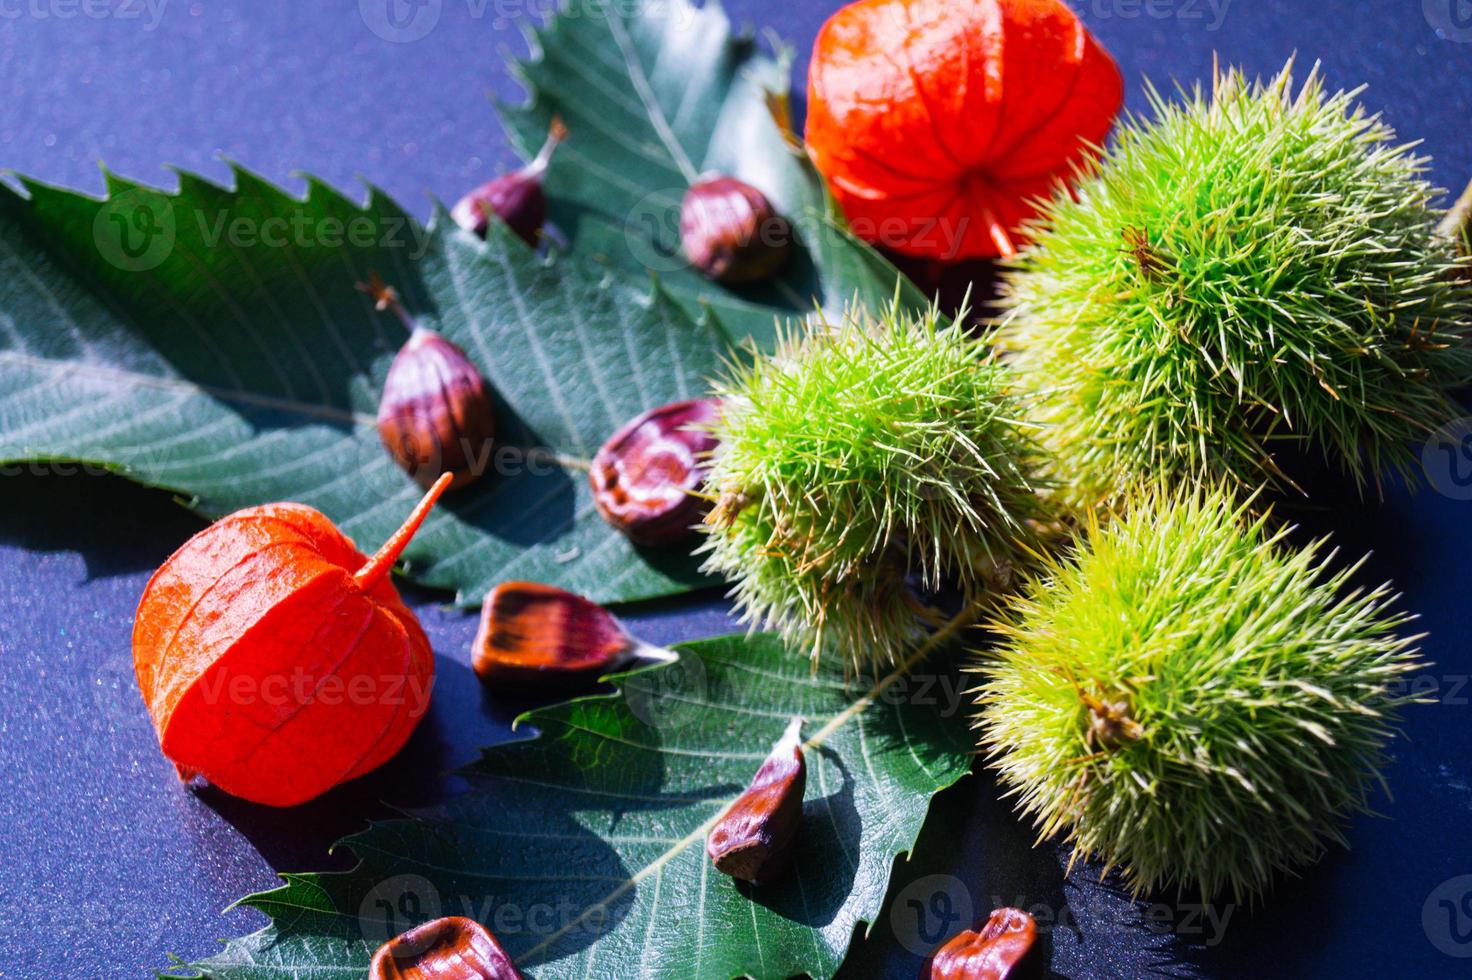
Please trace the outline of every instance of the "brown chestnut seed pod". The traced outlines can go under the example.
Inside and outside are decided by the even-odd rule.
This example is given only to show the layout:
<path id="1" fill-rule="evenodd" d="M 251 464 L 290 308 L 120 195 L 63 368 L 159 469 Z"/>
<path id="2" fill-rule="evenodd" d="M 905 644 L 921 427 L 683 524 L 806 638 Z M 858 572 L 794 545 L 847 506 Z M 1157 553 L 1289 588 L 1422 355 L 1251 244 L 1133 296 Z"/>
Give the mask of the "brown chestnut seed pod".
<path id="1" fill-rule="evenodd" d="M 1019 980 L 1036 972 L 1039 958 L 1035 955 L 1037 938 L 1037 924 L 1030 914 L 1019 909 L 1006 907 L 994 910 L 980 930 L 965 930 L 944 944 L 932 954 L 928 970 L 921 975 L 930 980 Z"/>
<path id="2" fill-rule="evenodd" d="M 533 582 L 513 581 L 498 586 L 485 598 L 479 630 L 472 649 L 472 665 L 478 677 L 495 693 L 519 696 L 568 693 L 594 684 L 603 676 L 638 659 L 672 661 L 676 655 L 636 640 L 602 607 L 578 595 L 550 586 Z"/>
<path id="3" fill-rule="evenodd" d="M 708 430 L 720 413 L 717 399 L 699 399 L 665 405 L 636 417 L 612 436 L 596 453 L 589 472 L 596 507 L 605 520 L 638 544 L 667 545 L 689 538 L 710 504 L 699 493 L 716 439 Z"/>
<path id="4" fill-rule="evenodd" d="M 462 349 L 435 331 L 419 326 L 403 307 L 395 292 L 374 275 L 359 288 L 373 296 L 378 310 L 392 309 L 410 331 L 410 337 L 392 361 L 380 399 L 377 421 L 381 441 L 400 466 L 422 485 L 431 485 L 443 473 L 453 474 L 452 488 L 462 486 L 478 478 L 489 463 L 495 430 L 494 412 L 488 384 Z"/>
<path id="5" fill-rule="evenodd" d="M 756 774 L 748 788 L 722 815 L 707 837 L 706 850 L 717 870 L 738 879 L 760 884 L 780 876 L 789 864 L 795 839 L 802 820 L 802 806 L 805 789 L 805 763 L 800 738 L 801 718 L 794 718 Z"/>
<path id="6" fill-rule="evenodd" d="M 541 181 L 556 147 L 567 137 L 567 130 L 560 117 L 554 116 L 551 122 L 547 139 L 535 158 L 519 170 L 493 178 L 463 196 L 451 210 L 451 216 L 460 227 L 482 238 L 486 237 L 490 220 L 499 219 L 528 244 L 535 247 L 541 238 L 547 214 L 547 203 Z"/>
<path id="7" fill-rule="evenodd" d="M 509 956 L 485 927 L 470 919 L 462 917 L 445 917 L 422 924 L 390 940 L 378 949 L 369 966 L 368 980 L 523 980 Z"/>
<path id="8" fill-rule="evenodd" d="M 687 260 L 707 277 L 726 284 L 742 284 L 760 281 L 776 273 L 787 261 L 793 249 L 792 229 L 787 219 L 778 213 L 759 190 L 735 178 L 716 176 L 699 180 L 689 188 L 683 198 L 680 221 L 681 241 Z"/>

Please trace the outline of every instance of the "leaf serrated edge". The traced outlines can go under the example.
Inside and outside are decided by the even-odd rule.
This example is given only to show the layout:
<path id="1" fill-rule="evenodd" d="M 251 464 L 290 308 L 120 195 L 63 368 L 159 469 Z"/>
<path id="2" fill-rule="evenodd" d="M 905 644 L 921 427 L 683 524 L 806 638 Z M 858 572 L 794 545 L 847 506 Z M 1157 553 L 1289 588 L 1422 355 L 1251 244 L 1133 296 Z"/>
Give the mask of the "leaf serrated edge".
<path id="1" fill-rule="evenodd" d="M 320 177 L 296 171 L 306 188 L 298 195 L 238 162 L 222 156 L 234 179 L 233 186 L 185 168 L 167 168 L 179 178 L 174 190 L 132 180 L 102 166 L 106 191 L 102 196 L 43 181 L 15 171 L 4 171 L 15 183 L 0 181 L 0 210 L 12 213 L 27 235 L 35 236 L 45 231 L 36 211 L 48 203 L 84 202 L 102 208 L 125 193 L 154 194 L 170 203 L 217 199 L 228 205 L 236 199 L 264 198 L 272 207 L 307 208 L 324 213 L 341 210 L 372 217 L 389 217 L 406 222 L 416 240 L 469 243 L 482 249 L 500 248 L 515 254 L 517 261 L 546 270 L 556 267 L 582 279 L 590 289 L 610 290 L 645 309 L 670 311 L 669 321 L 687 323 L 706 334 L 722 356 L 736 347 L 729 331 L 718 318 L 684 306 L 667 291 L 652 272 L 647 287 L 577 255 L 540 255 L 498 223 L 493 223 L 485 241 L 455 225 L 444 203 L 432 196 L 429 223 L 421 223 L 385 191 L 364 178 L 364 197 L 361 203 Z M 189 381 L 98 367 L 67 365 L 70 370 L 86 369 L 130 377 L 129 388 L 153 387 L 187 391 L 234 404 L 273 410 L 304 418 L 375 429 L 377 418 L 364 413 L 301 401 L 257 395 L 247 389 L 200 385 Z M 126 464 L 78 454 L 6 455 L 0 463 L 11 464 L 38 460 L 74 463 L 109 471 L 147 488 L 169 492 L 188 510 L 210 520 L 221 514 L 201 508 L 199 494 L 167 482 L 146 478 Z M 558 453 L 551 460 L 566 470 L 587 472 L 592 461 Z M 467 608 L 476 605 L 469 587 L 445 588 L 438 590 L 453 594 L 454 605 Z M 35 246 L 49 257 L 57 256 L 42 238 Z M 24 355 L 0 351 L 0 359 L 16 360 Z M 114 311 L 124 324 L 134 317 L 125 311 Z M 641 601 L 648 597 L 638 596 L 612 604 Z M 684 589 L 659 595 L 683 595 Z M 100 292 L 88 284 L 90 294 Z"/>
<path id="2" fill-rule="evenodd" d="M 873 685 L 802 743 L 805 752 L 820 747 L 834 733 L 871 706 L 890 687 L 908 674 L 911 669 L 976 621 L 976 609 L 964 609 L 935 632 L 903 662 Z M 563 935 L 582 924 L 593 911 L 604 908 L 685 851 L 693 842 L 702 840 L 736 797 L 720 803 L 711 817 L 614 888 L 603 900 L 587 907 L 579 917 L 518 958 L 527 964 Z M 623 682 L 632 676 L 672 667 L 662 662 L 610 675 L 603 679 L 616 687 L 614 692 L 592 694 L 525 711 L 514 720 L 514 728 L 525 721 L 538 729 L 538 735 L 510 740 L 482 749 L 481 759 L 510 747 L 525 746 L 547 737 L 537 725 L 538 718 L 559 716 L 578 704 L 617 702 L 623 695 Z M 347 878 L 357 875 L 366 863 L 361 859 L 347 871 L 319 873 L 280 873 L 284 884 L 273 889 L 250 894 L 229 905 L 224 911 L 245 907 L 268 913 L 268 907 L 293 907 L 316 914 L 355 918 L 335 907 L 289 906 L 275 897 L 290 894 L 298 886 L 326 894 L 319 882 L 325 878 Z M 897 851 L 889 869 L 891 879 L 900 859 L 912 854 L 931 809 L 936 794 L 958 783 L 970 770 L 962 770 L 927 797 L 923 814 L 905 849 Z M 404 822 L 405 817 L 369 822 L 367 827 L 338 841 L 332 848 L 345 847 L 358 856 L 354 843 L 381 828 Z M 159 980 L 202 980 L 210 975 L 205 973 L 183 974 L 158 972 Z M 275 916 L 271 925 L 239 939 L 263 938 L 277 932 Z M 678 643 L 674 648 L 685 656 L 687 647 L 719 638 Z M 474 762 L 453 770 L 455 774 L 475 774 Z M 858 916 L 855 921 L 869 927 L 866 936 L 878 920 Z M 207 966 L 202 960 L 185 966 L 198 972 Z M 846 959 L 853 940 L 838 961 Z"/>

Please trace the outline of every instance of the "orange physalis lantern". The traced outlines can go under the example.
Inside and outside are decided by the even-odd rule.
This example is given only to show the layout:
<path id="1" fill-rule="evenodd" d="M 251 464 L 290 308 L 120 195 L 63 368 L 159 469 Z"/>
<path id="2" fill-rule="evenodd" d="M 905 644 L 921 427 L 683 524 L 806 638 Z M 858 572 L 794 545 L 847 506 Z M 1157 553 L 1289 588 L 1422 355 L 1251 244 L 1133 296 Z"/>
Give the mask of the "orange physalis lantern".
<path id="1" fill-rule="evenodd" d="M 1104 140 L 1123 101 L 1122 79 L 1114 61 L 1062 0 L 861 0 L 837 11 L 820 30 L 811 59 L 806 140 L 812 157 L 859 237 L 905 254 L 943 261 L 1011 255 L 1018 248 L 1020 223 L 1034 215 L 1033 198 L 1048 198 Z"/>
<path id="2" fill-rule="evenodd" d="M 434 485 L 398 531 L 370 560 L 327 517 L 310 507 L 286 502 L 248 508 L 223 518 L 190 539 L 162 565 L 146 586 L 135 617 L 133 647 L 136 676 L 164 751 L 185 780 L 199 774 L 230 794 L 275 807 L 299 804 L 383 764 L 400 749 L 427 708 L 434 669 L 429 639 L 388 578 L 390 569 L 452 478 L 448 473 Z"/>

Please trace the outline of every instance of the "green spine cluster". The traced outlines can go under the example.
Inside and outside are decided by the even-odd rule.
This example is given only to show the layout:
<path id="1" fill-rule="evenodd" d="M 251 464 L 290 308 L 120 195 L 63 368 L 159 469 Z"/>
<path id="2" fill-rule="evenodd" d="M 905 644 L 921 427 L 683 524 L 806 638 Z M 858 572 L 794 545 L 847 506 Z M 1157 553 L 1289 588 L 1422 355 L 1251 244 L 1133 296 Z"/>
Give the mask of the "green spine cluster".
<path id="1" fill-rule="evenodd" d="M 1210 93 L 1197 89 L 1171 103 L 1152 90 L 1153 121 L 1132 120 L 1118 131 L 1112 150 L 1074 196 L 1059 195 L 1032 229 L 1033 247 L 1008 271 L 997 343 L 1036 402 L 1036 416 L 1064 498 L 1081 509 L 1124 498 L 1134 486 L 1228 481 L 1243 487 L 1286 483 L 1273 451 L 1288 442 L 1323 456 L 1365 488 L 1387 470 L 1411 476 L 1416 441 L 1461 412 L 1445 391 L 1472 378 L 1472 358 L 1466 340 L 1472 308 L 1464 261 L 1436 230 L 1435 189 L 1422 178 L 1425 161 L 1397 142 L 1392 129 L 1357 106 L 1357 92 L 1328 94 L 1316 71 L 1295 91 L 1290 66 L 1268 82 L 1248 82 L 1238 71 L 1219 74 Z"/>
<path id="2" fill-rule="evenodd" d="M 896 304 L 876 315 L 857 307 L 831 323 L 822 316 L 782 336 L 775 353 L 734 368 L 716 389 L 724 408 L 708 485 L 718 500 L 707 521 L 706 569 L 728 578 L 746 621 L 775 626 L 793 647 L 845 656 L 852 664 L 884 667 L 899 663 L 941 618 L 922 596 L 953 582 L 967 604 L 980 601 L 989 585 L 1005 578 L 1029 541 L 1040 503 L 1030 476 L 1038 457 L 1009 388 L 1009 373 L 988 354 L 985 344 L 957 327 L 944 325 L 934 309 L 920 316 L 905 314 Z"/>
<path id="3" fill-rule="evenodd" d="M 1059 836 L 1075 844 L 1075 853 L 1121 869 L 1137 891 L 1198 888 L 1208 898 L 1229 891 L 1239 900 L 1261 892 L 1274 872 L 1316 860 L 1346 816 L 1364 809 L 1404 697 L 1402 675 L 1420 665 L 1410 639 L 1396 635 L 1409 618 L 1387 611 L 1387 590 L 1355 591 L 1346 587 L 1353 570 L 1328 571 L 1320 543 L 1293 552 L 1267 531 L 1267 517 L 1252 520 L 1227 492 L 1198 490 L 1177 498 L 1149 494 L 1113 523 L 1091 522 L 1072 559 L 1051 562 L 1034 576 L 997 625 L 1003 641 L 979 667 L 979 728 L 993 765 L 1043 838 Z"/>

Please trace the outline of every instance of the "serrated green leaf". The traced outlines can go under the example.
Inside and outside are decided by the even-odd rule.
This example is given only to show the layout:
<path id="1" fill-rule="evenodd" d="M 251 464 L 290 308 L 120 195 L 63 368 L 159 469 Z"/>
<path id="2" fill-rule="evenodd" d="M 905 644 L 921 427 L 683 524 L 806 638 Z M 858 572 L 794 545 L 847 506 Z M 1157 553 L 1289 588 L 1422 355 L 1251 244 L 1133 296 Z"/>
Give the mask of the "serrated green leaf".
<path id="1" fill-rule="evenodd" d="M 775 318 L 806 314 L 815 305 L 836 306 L 857 298 L 874 309 L 893 298 L 898 283 L 908 305 L 923 306 L 924 298 L 890 263 L 848 231 L 809 160 L 774 118 L 769 99 L 785 108 L 790 82 L 789 57 L 782 51 L 776 59 L 761 56 L 752 36 L 736 33 L 715 1 L 698 8 L 683 0 L 630 4 L 607 0 L 588 0 L 557 16 L 531 36 L 532 58 L 513 66 L 531 94 L 526 105 L 499 107 L 514 141 L 528 156 L 543 142 L 552 115 L 562 116 L 572 134 L 553 158 L 544 183 L 552 200 L 552 219 L 574 253 L 594 259 L 633 278 L 655 271 L 668 291 L 690 310 L 711 306 L 734 337 L 750 336 L 763 346 L 772 342 Z M 800 248 L 783 274 L 764 284 L 727 290 L 706 280 L 684 262 L 679 243 L 679 205 L 689 183 L 709 171 L 735 176 L 760 189 L 794 223 Z"/>
<path id="2" fill-rule="evenodd" d="M 473 603 L 508 575 L 544 580 L 610 603 L 674 594 L 704 582 L 689 555 L 640 552 L 602 526 L 579 468 L 608 434 L 644 408 L 700 392 L 728 349 L 726 331 L 770 340 L 775 317 L 856 298 L 877 305 L 897 289 L 917 304 L 920 295 L 882 258 L 844 231 L 807 159 L 791 149 L 765 105 L 768 91 L 786 94 L 786 64 L 758 56 L 750 38 L 734 36 L 722 11 L 671 0 L 665 5 L 590 4 L 556 19 L 536 40 L 539 56 L 523 66 L 535 101 L 509 114 L 524 138 L 560 110 L 577 130 L 548 173 L 556 217 L 576 254 L 549 265 L 496 227 L 485 246 L 457 232 L 441 214 L 427 230 L 378 193 L 360 207 L 315 181 L 302 201 L 239 169 L 233 191 L 184 173 L 176 195 L 108 177 L 111 199 L 101 201 L 26 181 L 27 196 L 0 187 L 0 463 L 79 459 L 179 493 L 210 517 L 265 500 L 295 499 L 320 507 L 368 549 L 390 531 L 418 491 L 383 454 L 373 430 L 377 392 L 403 330 L 352 288 L 372 268 L 398 288 L 414 311 L 467 349 L 500 393 L 503 455 L 492 458 L 495 475 L 447 500 L 405 555 L 410 576 Z M 731 172 L 761 186 L 794 219 L 805 247 L 779 282 L 738 293 L 713 286 L 683 265 L 674 238 L 683 173 L 696 166 Z M 657 223 L 640 237 L 640 215 Z"/>
<path id="3" fill-rule="evenodd" d="M 812 669 L 769 636 L 720 638 L 684 645 L 680 661 L 618 678 L 619 692 L 537 710 L 526 717 L 541 737 L 491 748 L 465 773 L 469 792 L 420 818 L 377 824 L 346 842 L 361 861 L 351 873 L 288 876 L 285 887 L 244 900 L 274 918 L 271 927 L 228 944 L 224 953 L 186 968 L 185 975 L 238 980 L 282 980 L 303 976 L 361 976 L 378 944 L 412 924 L 442 915 L 466 915 L 488 924 L 530 978 L 626 978 L 632 976 L 697 978 L 833 976 L 859 924 L 876 920 L 895 859 L 912 848 L 933 795 L 968 772 L 967 718 L 915 679 L 845 682 L 841 669 Z M 708 828 L 747 783 L 792 715 L 804 716 L 808 774 L 803 821 L 790 874 L 761 887 L 739 886 L 712 868 L 703 848 Z"/>
<path id="4" fill-rule="evenodd" d="M 542 580 L 609 602 L 672 594 L 702 582 L 688 553 L 640 552 L 602 522 L 592 504 L 585 463 L 609 433 L 646 408 L 701 394 L 730 345 L 713 318 L 694 319 L 658 289 L 630 290 L 565 260 L 553 267 L 498 226 L 486 243 L 459 231 L 440 212 L 427 230 L 376 191 L 362 207 L 315 182 L 300 200 L 239 169 L 233 191 L 184 173 L 178 194 L 164 194 L 110 176 L 107 202 L 26 181 L 26 195 L 0 186 L 0 461 L 83 460 L 182 495 L 210 517 L 264 501 L 295 500 L 319 507 L 370 552 L 390 534 L 422 491 L 393 464 L 378 439 L 374 417 L 385 371 L 407 332 L 354 287 L 374 269 L 401 292 L 408 307 L 467 351 L 497 391 L 498 449 L 480 482 L 447 496 L 405 554 L 410 576 L 471 603 L 508 576 Z"/>

